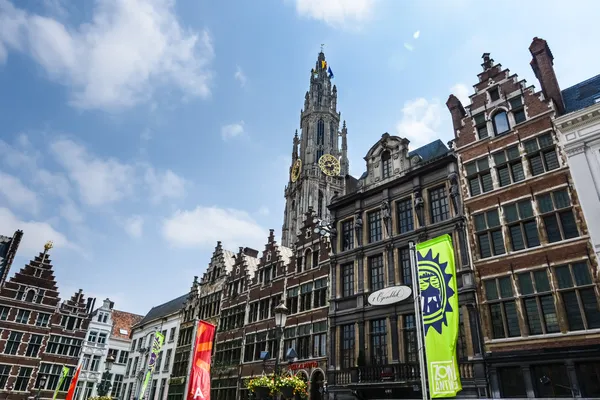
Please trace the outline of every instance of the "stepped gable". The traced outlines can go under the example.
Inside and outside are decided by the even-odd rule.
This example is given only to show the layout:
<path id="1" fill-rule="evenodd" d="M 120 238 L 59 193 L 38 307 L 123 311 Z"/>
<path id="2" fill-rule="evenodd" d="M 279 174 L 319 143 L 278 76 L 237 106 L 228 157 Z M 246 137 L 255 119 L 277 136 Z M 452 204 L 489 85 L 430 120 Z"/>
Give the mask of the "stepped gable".
<path id="1" fill-rule="evenodd" d="M 304 214 L 303 225 L 300 229 L 301 234 L 299 234 L 293 250 L 291 259 L 287 267 L 288 274 L 294 274 L 300 271 L 306 272 L 313 268 L 306 268 L 306 257 L 309 253 L 312 260 L 309 260 L 309 266 L 314 262 L 320 263 L 329 260 L 329 254 L 331 250 L 331 244 L 329 236 L 322 237 L 320 232 L 314 232 L 319 224 L 317 215 L 313 208 L 309 207 L 308 211 Z M 318 251 L 318 259 L 313 260 L 316 251 Z M 299 268 L 299 263 L 302 264 L 302 268 Z"/>
<path id="2" fill-rule="evenodd" d="M 144 316 L 113 309 L 112 314 L 113 325 L 111 333 L 111 338 L 115 338 L 120 339 L 127 340 L 131 338 L 132 327 L 138 323 L 143 319 Z"/>
<path id="3" fill-rule="evenodd" d="M 213 282 L 231 272 L 232 269 L 235 262 L 235 256 L 234 252 L 224 249 L 220 240 L 218 241 L 206 271 L 205 272 L 202 277 L 200 283 L 202 285 Z"/>
<path id="4" fill-rule="evenodd" d="M 7 298 L 3 301 L 10 305 L 17 305 L 12 301 L 29 301 L 53 309 L 57 307 L 60 300 L 52 263 L 48 253 L 51 246 L 50 243 L 47 248 L 17 272 L 14 276 L 10 278 L 0 290 L 0 297 Z"/>

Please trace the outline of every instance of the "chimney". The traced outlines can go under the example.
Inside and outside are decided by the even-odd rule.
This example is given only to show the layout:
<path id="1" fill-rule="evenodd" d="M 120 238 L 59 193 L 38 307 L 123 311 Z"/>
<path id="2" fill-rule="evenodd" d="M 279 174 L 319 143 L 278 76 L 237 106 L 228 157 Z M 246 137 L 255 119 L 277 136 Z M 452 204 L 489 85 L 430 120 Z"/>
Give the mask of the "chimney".
<path id="1" fill-rule="evenodd" d="M 246 255 L 254 258 L 258 258 L 259 251 L 248 247 L 244 247 L 246 248 L 243 248 L 243 253 Z"/>
<path id="2" fill-rule="evenodd" d="M 553 100 L 559 115 L 564 113 L 564 105 L 561 92 L 553 66 L 553 56 L 547 43 L 544 39 L 535 37 L 532 42 L 529 48 L 531 54 L 533 58 L 530 64 L 536 77 L 540 83 L 544 96 L 548 99 L 552 99 Z"/>
<path id="3" fill-rule="evenodd" d="M 493 67 L 494 63 L 494 60 L 490 58 L 490 53 L 485 53 L 482 55 L 483 63 L 480 65 L 482 65 L 483 71 L 485 71 Z"/>
<path id="4" fill-rule="evenodd" d="M 446 103 L 448 109 L 451 113 L 454 131 L 456 137 L 456 131 L 462 127 L 462 120 L 466 115 L 465 110 L 461 102 L 455 95 L 451 94 L 448 99 Z"/>

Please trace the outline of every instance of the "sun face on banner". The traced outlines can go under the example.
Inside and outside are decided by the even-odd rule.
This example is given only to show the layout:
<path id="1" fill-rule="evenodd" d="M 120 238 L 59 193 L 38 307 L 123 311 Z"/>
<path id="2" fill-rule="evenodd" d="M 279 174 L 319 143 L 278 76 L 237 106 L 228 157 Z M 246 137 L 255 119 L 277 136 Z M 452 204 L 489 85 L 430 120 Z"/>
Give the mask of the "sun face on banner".
<path id="1" fill-rule="evenodd" d="M 439 254 L 433 255 L 431 248 L 424 257 L 418 252 L 418 261 L 419 269 L 418 276 L 422 302 L 422 310 L 423 322 L 426 336 L 430 328 L 435 329 L 438 333 L 442 334 L 443 326 L 448 326 L 448 322 L 446 316 L 453 311 L 452 307 L 449 300 L 455 294 L 450 285 L 452 274 L 446 272 L 447 262 L 440 263 Z"/>

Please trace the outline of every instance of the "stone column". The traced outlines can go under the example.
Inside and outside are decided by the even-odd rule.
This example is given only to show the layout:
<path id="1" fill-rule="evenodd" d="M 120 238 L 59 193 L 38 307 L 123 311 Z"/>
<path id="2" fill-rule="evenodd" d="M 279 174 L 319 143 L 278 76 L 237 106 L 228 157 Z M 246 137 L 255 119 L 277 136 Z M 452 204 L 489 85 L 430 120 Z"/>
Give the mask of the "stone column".
<path id="1" fill-rule="evenodd" d="M 399 348 L 398 325 L 398 316 L 394 314 L 394 315 L 390 316 L 391 335 L 392 353 L 392 362 L 397 362 L 399 359 Z"/>
<path id="2" fill-rule="evenodd" d="M 363 293 L 364 289 L 364 258 L 362 252 L 357 253 L 358 268 L 357 281 L 358 285 L 357 288 L 358 293 Z"/>
<path id="3" fill-rule="evenodd" d="M 387 254 L 388 276 L 388 284 L 392 287 L 395 283 L 395 274 L 394 255 L 393 246 L 390 244 L 386 246 Z"/>

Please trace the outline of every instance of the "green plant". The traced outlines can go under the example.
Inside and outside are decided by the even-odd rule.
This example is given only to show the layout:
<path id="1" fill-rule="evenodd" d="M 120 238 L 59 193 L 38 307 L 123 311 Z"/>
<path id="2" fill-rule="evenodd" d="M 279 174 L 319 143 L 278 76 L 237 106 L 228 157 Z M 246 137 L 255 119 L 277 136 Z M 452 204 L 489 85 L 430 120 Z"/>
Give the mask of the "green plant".
<path id="1" fill-rule="evenodd" d="M 256 388 L 261 387 L 268 388 L 271 395 L 276 390 L 275 379 L 272 375 L 261 375 L 261 376 L 254 378 L 249 379 L 246 384 L 247 387 L 250 391 L 255 392 Z"/>
<path id="2" fill-rule="evenodd" d="M 289 387 L 293 388 L 293 395 L 299 395 L 302 397 L 308 396 L 307 390 L 307 386 L 306 382 L 296 375 L 286 375 L 279 378 L 276 383 L 276 389 L 280 390 L 283 387 Z"/>

